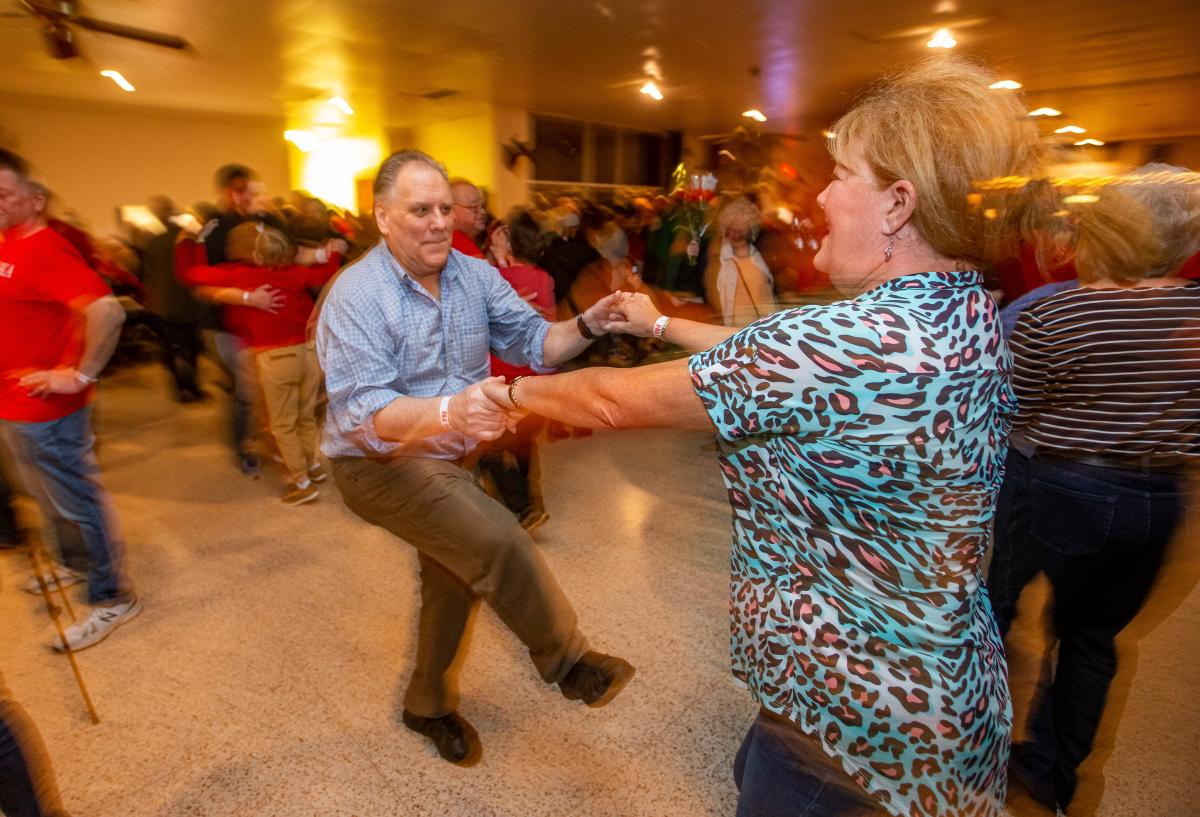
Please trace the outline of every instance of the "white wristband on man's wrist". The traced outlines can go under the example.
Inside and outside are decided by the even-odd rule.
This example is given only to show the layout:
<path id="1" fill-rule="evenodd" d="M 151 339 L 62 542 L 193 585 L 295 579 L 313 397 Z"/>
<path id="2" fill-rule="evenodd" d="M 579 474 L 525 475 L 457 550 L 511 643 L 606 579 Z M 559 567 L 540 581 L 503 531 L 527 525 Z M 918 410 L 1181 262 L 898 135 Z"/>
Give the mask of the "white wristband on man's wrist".
<path id="1" fill-rule="evenodd" d="M 439 410 L 439 419 L 442 426 L 448 430 L 452 428 L 449 418 L 449 404 L 453 396 L 443 396 L 440 403 Z"/>
<path id="2" fill-rule="evenodd" d="M 77 369 L 75 371 L 75 376 L 78 381 L 85 386 L 89 386 L 98 382 L 98 378 L 92 377 Z"/>
<path id="3" fill-rule="evenodd" d="M 322 246 L 316 249 L 315 256 L 317 263 L 322 264 L 326 263 L 328 260 L 328 252 L 326 247 Z"/>
<path id="4" fill-rule="evenodd" d="M 653 326 L 653 337 L 658 338 L 663 338 L 664 336 L 671 318 L 665 315 L 659 317 L 655 322 Z"/>

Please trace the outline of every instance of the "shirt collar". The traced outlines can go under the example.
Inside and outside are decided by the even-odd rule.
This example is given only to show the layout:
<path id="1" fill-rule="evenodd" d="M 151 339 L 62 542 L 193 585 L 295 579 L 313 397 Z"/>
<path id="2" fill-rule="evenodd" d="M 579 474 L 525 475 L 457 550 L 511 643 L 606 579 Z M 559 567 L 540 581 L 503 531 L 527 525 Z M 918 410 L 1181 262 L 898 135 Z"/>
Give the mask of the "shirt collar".
<path id="1" fill-rule="evenodd" d="M 935 272 L 923 272 L 904 275 L 882 283 L 865 294 L 871 295 L 910 289 L 953 289 L 979 286 L 983 284 L 983 276 L 979 271 L 969 271 Z"/>
<path id="2" fill-rule="evenodd" d="M 381 238 L 373 251 L 378 253 L 384 264 L 396 277 L 402 284 L 411 288 L 415 288 L 428 295 L 427 290 L 411 276 L 395 257 L 386 243 L 385 239 Z M 452 248 L 440 275 L 440 284 L 444 286 L 453 281 L 459 276 L 462 266 L 462 254 Z"/>

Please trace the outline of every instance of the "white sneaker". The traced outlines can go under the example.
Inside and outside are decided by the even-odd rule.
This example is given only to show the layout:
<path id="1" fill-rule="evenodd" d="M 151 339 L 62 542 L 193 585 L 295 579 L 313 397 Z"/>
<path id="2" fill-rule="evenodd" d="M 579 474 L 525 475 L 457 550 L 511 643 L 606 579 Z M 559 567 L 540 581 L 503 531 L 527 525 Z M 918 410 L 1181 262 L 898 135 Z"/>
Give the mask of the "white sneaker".
<path id="1" fill-rule="evenodd" d="M 82 621 L 65 628 L 65 635 L 68 643 L 74 652 L 94 645 L 103 640 L 119 626 L 137 616 L 143 610 L 139 599 L 135 597 L 129 601 L 113 605 L 94 607 L 88 617 Z M 61 652 L 64 647 L 56 635 L 53 644 L 54 649 Z"/>
<path id="2" fill-rule="evenodd" d="M 55 587 L 52 575 L 57 576 L 59 585 L 64 588 L 68 587 L 86 580 L 86 576 L 59 564 L 54 564 L 52 573 L 48 570 L 44 578 L 50 591 L 54 593 Z M 30 594 L 39 595 L 42 591 L 35 573 L 23 584 L 21 589 Z"/>

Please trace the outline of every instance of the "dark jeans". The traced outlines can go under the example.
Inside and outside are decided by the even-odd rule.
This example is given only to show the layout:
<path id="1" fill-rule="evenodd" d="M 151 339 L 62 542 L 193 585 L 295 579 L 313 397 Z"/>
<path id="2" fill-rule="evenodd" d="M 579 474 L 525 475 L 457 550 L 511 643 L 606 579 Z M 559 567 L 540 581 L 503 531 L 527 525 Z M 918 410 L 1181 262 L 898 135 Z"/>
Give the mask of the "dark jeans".
<path id="1" fill-rule="evenodd" d="M 1046 676 L 1030 712 L 1030 741 L 1014 748 L 1013 772 L 1035 798 L 1048 806 L 1068 807 L 1077 786 L 1077 768 L 1091 751 L 1117 665 L 1116 636 L 1134 619 L 1151 591 L 1172 535 L 1184 516 L 1186 476 L 1102 467 L 1036 454 L 1028 459 L 1010 450 L 1006 476 L 997 504 L 994 553 L 988 580 L 989 593 L 1003 634 L 1011 625 L 1020 591 L 1039 572 L 1044 572 L 1053 587 L 1053 622 L 1059 650 L 1056 664 Z"/>
<path id="2" fill-rule="evenodd" d="M 530 478 L 537 454 L 536 438 L 545 424 L 545 419 L 532 415 L 520 421 L 515 432 L 509 433 L 490 445 L 479 461 L 479 468 L 491 477 L 504 505 L 519 518 L 533 507 L 538 492 Z"/>
<path id="3" fill-rule="evenodd" d="M 164 361 L 173 377 L 177 398 L 194 399 L 200 395 L 201 390 L 197 380 L 198 357 L 204 345 L 199 330 L 194 323 L 178 323 L 159 318 L 158 330 L 163 339 L 164 353 Z"/>
<path id="4" fill-rule="evenodd" d="M 234 449 L 242 457 L 259 455 L 260 429 L 260 419 L 257 415 L 257 407 L 261 400 L 254 352 L 245 347 L 244 343 L 233 334 L 216 330 L 213 334 L 213 346 L 233 385 L 231 408 L 231 426 Z"/>
<path id="5" fill-rule="evenodd" d="M 0 545 L 7 543 L 15 543 L 18 535 L 18 526 L 13 505 L 13 497 L 11 489 L 2 470 L 0 470 Z"/>
<path id="6" fill-rule="evenodd" d="M 0 429 L 29 492 L 37 499 L 44 518 L 53 529 L 63 563 L 71 568 L 88 574 L 88 603 L 97 604 L 125 599 L 132 591 L 123 571 L 123 545 L 114 533 L 110 497 L 99 481 L 99 471 L 93 451 L 94 439 L 90 424 L 90 409 L 86 407 L 57 420 L 33 423 L 0 420 Z"/>
<path id="7" fill-rule="evenodd" d="M 39 733 L 22 706 L 12 699 L 0 675 L 0 812 L 8 817 L 64 817 L 55 777 Z"/>
<path id="8" fill-rule="evenodd" d="M 818 738 L 803 734 L 798 727 L 778 717 L 761 710 L 759 716 L 749 730 L 735 758 L 734 778 L 740 794 L 735 817 L 873 817 L 886 814 L 817 743 Z"/>

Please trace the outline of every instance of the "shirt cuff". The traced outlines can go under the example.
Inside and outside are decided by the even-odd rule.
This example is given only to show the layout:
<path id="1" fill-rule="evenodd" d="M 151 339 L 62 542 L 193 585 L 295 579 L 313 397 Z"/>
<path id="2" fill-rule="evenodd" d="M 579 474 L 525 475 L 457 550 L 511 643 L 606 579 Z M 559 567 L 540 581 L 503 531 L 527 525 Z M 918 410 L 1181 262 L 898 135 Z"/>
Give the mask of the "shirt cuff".
<path id="1" fill-rule="evenodd" d="M 558 370 L 554 367 L 546 366 L 544 352 L 545 341 L 551 324 L 543 319 L 533 333 L 531 353 L 529 357 L 529 366 L 536 374 L 552 374 Z"/>
<path id="2" fill-rule="evenodd" d="M 400 393 L 380 390 L 361 401 L 360 409 L 364 414 L 363 420 L 357 425 L 357 435 L 359 447 L 369 454 L 387 455 L 395 452 L 404 444 L 400 442 L 386 441 L 381 439 L 377 434 L 374 423 L 375 414 L 396 400 L 405 396 Z"/>

